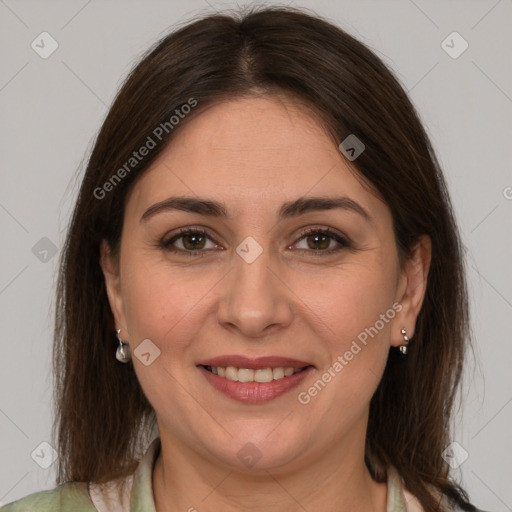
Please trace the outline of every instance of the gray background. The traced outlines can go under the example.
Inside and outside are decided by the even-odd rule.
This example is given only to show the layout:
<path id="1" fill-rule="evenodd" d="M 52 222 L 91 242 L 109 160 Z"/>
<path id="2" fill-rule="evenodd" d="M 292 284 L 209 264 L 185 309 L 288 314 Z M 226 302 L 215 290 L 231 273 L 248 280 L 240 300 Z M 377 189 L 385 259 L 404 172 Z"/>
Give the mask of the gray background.
<path id="1" fill-rule="evenodd" d="M 1 335 L 0 376 L 0 504 L 55 485 L 54 465 L 45 470 L 39 465 L 51 462 L 51 448 L 40 443 L 50 440 L 51 414 L 51 371 L 50 364 L 54 289 L 57 259 L 64 233 L 86 155 L 120 83 L 141 52 L 178 22 L 201 12 L 236 6 L 234 2 L 177 1 L 30 1 L 0 0 L 0 221 L 1 225 L 0 296 Z M 512 384 L 511 373 L 512 253 L 511 220 L 512 205 L 511 142 L 512 73 L 511 36 L 511 0 L 451 1 L 404 0 L 388 1 L 303 1 L 291 4 L 314 9 L 369 45 L 396 73 L 419 110 L 446 174 L 467 251 L 477 363 L 467 372 L 463 410 L 457 420 L 456 440 L 469 456 L 457 470 L 476 505 L 491 511 L 512 511 Z M 30 46 L 43 30 L 49 32 L 60 46 L 48 59 L 42 59 Z M 467 50 L 456 59 L 449 56 L 440 44 L 455 30 L 470 44 Z M 459 40 L 448 44 L 461 49 Z"/>

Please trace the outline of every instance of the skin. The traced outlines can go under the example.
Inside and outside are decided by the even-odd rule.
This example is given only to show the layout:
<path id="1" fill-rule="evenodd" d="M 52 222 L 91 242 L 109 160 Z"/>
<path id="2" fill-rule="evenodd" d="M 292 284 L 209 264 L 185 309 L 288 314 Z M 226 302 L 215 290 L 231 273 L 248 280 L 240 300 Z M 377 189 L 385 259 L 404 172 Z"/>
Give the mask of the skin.
<path id="1" fill-rule="evenodd" d="M 102 244 L 101 260 L 111 308 L 123 339 L 135 350 L 142 340 L 150 339 L 162 353 L 147 367 L 136 357 L 131 357 L 141 386 L 156 412 L 162 447 L 153 471 L 153 490 L 157 512 L 193 510 L 204 511 L 353 511 L 386 511 L 387 487 L 372 480 L 364 462 L 364 446 L 370 401 L 384 370 L 389 348 L 403 344 L 402 327 L 411 339 L 426 287 L 431 251 L 428 236 L 421 237 L 410 260 L 400 269 L 389 207 L 351 172 L 349 164 L 319 124 L 299 105 L 287 97 L 250 97 L 215 104 L 182 126 L 158 160 L 140 177 L 127 198 L 119 261 L 112 256 L 106 243 Z M 254 357 L 275 355 L 300 359 L 316 367 L 303 384 L 276 399 L 260 404 L 246 404 L 224 396 L 210 385 L 195 365 L 209 358 L 232 353 Z M 397 302 L 402 308 L 307 405 L 300 404 L 296 395 L 312 386 L 363 330 L 375 324 Z M 359 204 L 372 217 L 369 221 L 355 211 L 340 209 L 322 210 L 278 221 L 277 212 L 284 202 L 310 196 L 346 196 Z M 163 211 L 141 222 L 145 210 L 171 196 L 190 196 L 221 201 L 230 215 L 223 219 L 177 210 Z M 184 227 L 203 227 L 208 233 L 202 257 L 171 252 L 158 244 Z M 340 251 L 325 255 L 322 243 L 300 238 L 303 228 L 334 230 L 352 240 L 349 248 L 327 238 L 328 249 L 340 247 Z M 249 235 L 264 249 L 261 255 L 249 265 L 234 250 Z M 247 468 L 236 455 L 250 441 L 262 455 L 255 467 Z M 173 244 L 185 251 L 183 237 Z"/>

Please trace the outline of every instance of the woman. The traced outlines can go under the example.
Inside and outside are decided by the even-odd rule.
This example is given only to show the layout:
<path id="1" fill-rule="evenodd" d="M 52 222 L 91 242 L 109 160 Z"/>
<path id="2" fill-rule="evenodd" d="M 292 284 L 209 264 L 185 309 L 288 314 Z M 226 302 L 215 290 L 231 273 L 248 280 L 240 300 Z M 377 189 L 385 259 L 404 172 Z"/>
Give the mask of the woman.
<path id="1" fill-rule="evenodd" d="M 162 39 L 136 66 L 119 92 L 95 142 L 70 225 L 59 278 L 54 356 L 58 412 L 55 425 L 59 455 L 58 487 L 9 504 L 2 511 L 236 511 L 241 510 L 424 511 L 475 510 L 464 491 L 451 479 L 444 455 L 450 443 L 449 421 L 461 374 L 468 335 L 467 296 L 460 242 L 443 176 L 417 114 L 395 77 L 370 50 L 340 29 L 315 16 L 286 8 L 268 8 L 241 15 L 212 15 L 192 23 Z"/>

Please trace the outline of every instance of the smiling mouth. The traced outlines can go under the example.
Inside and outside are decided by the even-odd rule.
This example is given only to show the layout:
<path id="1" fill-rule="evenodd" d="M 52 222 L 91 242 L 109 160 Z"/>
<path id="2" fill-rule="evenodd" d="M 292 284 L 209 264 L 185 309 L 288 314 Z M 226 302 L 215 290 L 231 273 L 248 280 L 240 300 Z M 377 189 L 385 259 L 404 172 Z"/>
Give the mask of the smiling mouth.
<path id="1" fill-rule="evenodd" d="M 287 367 L 280 367 L 255 369 L 241 368 L 237 368 L 233 366 L 224 367 L 216 366 L 200 365 L 211 373 L 218 376 L 234 382 L 249 383 L 255 382 L 260 383 L 268 383 L 286 378 L 302 371 L 310 366 L 306 366 L 301 368 Z"/>

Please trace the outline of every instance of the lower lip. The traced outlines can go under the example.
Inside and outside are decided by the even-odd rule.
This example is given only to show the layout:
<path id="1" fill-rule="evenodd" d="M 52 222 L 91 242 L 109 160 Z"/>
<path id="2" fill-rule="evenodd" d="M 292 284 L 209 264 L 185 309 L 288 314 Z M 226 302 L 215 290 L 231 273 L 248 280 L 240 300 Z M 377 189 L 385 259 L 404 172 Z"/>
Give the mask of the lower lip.
<path id="1" fill-rule="evenodd" d="M 236 381 L 232 381 L 212 373 L 199 365 L 199 369 L 211 385 L 229 397 L 247 403 L 260 403 L 274 399 L 298 386 L 313 369 L 311 365 L 302 371 L 286 377 L 266 383 L 259 383 L 255 382 L 243 383 Z"/>

